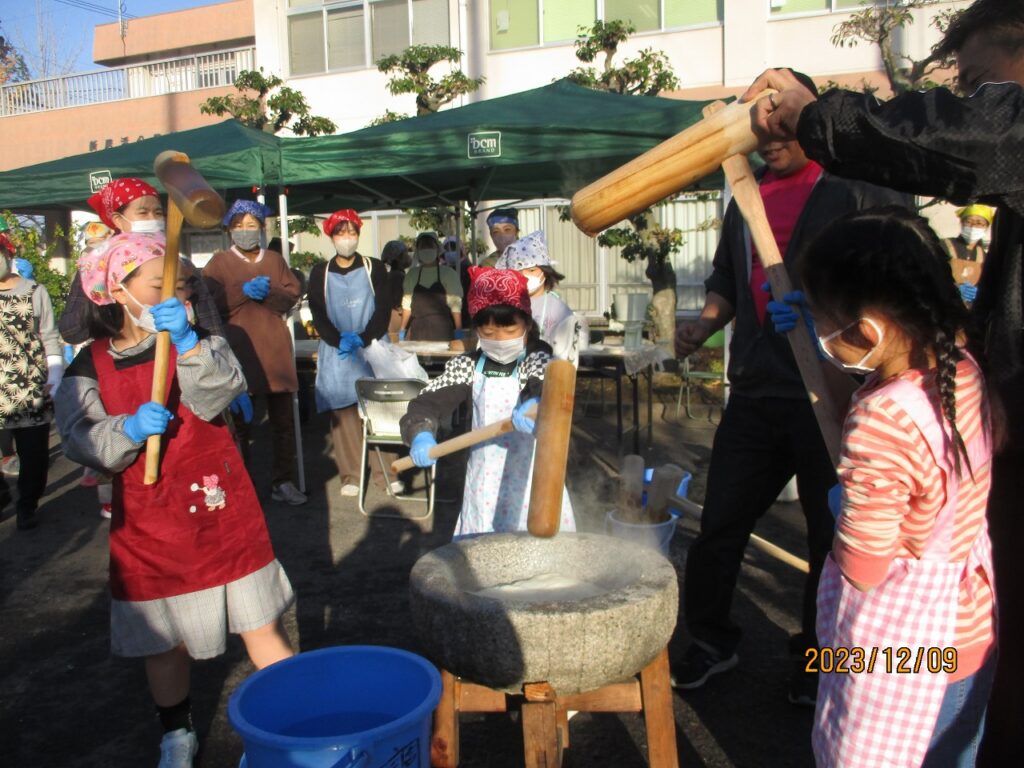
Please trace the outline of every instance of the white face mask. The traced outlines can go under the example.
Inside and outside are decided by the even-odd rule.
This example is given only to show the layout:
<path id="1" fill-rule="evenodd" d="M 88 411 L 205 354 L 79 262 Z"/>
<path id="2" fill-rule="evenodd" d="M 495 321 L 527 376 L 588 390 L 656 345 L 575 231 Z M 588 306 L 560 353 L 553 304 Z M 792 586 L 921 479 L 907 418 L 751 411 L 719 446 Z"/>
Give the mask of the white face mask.
<path id="1" fill-rule="evenodd" d="M 527 277 L 527 289 L 529 294 L 532 295 L 542 288 L 545 282 L 545 278 L 537 275 Z"/>
<path id="2" fill-rule="evenodd" d="M 964 225 L 961 230 L 961 236 L 964 241 L 968 243 L 973 243 L 986 240 L 988 233 L 988 227 L 973 227 Z"/>
<path id="3" fill-rule="evenodd" d="M 521 337 L 504 340 L 493 340 L 481 338 L 477 341 L 483 353 L 496 362 L 502 364 L 508 364 L 519 358 L 525 350 L 525 344 L 526 334 L 524 333 Z"/>
<path id="4" fill-rule="evenodd" d="M 130 221 L 131 227 L 131 232 L 135 233 L 152 234 L 161 233 L 165 231 L 165 220 L 161 219 L 143 219 Z"/>
<path id="5" fill-rule="evenodd" d="M 416 253 L 421 264 L 433 264 L 437 261 L 438 254 L 437 250 L 432 248 L 428 248 L 424 249 L 421 249 Z"/>
<path id="6" fill-rule="evenodd" d="M 237 229 L 230 231 L 230 236 L 233 243 L 236 247 L 243 251 L 253 251 L 261 247 L 262 232 L 259 230 Z"/>
<path id="7" fill-rule="evenodd" d="M 501 254 L 507 246 L 514 242 L 519 238 L 513 234 L 492 234 L 492 240 L 498 253 Z"/>
<path id="8" fill-rule="evenodd" d="M 828 348 L 827 343 L 858 323 L 861 320 L 856 320 L 845 327 L 823 337 L 818 335 L 818 346 L 828 361 L 845 372 L 865 375 L 875 371 L 876 367 L 864 365 L 866 362 L 882 343 L 884 336 L 882 329 L 870 318 L 861 318 L 874 328 L 878 335 L 878 342 L 869 350 L 863 356 L 857 363 L 851 364 L 844 363 L 836 358 Z"/>
<path id="9" fill-rule="evenodd" d="M 356 252 L 358 245 L 358 237 L 352 237 L 340 236 L 333 239 L 334 244 L 337 254 L 344 258 L 349 258 Z"/>
<path id="10" fill-rule="evenodd" d="M 12 270 L 11 267 L 12 260 L 6 256 L 0 256 L 0 280 L 6 279 L 10 275 Z"/>
<path id="11" fill-rule="evenodd" d="M 119 285 L 132 302 L 142 310 L 137 318 L 131 311 L 126 309 L 128 316 L 132 323 L 141 329 L 151 333 L 158 333 L 153 316 L 151 312 L 152 305 L 144 304 L 138 301 L 128 290 L 122 282 Z"/>

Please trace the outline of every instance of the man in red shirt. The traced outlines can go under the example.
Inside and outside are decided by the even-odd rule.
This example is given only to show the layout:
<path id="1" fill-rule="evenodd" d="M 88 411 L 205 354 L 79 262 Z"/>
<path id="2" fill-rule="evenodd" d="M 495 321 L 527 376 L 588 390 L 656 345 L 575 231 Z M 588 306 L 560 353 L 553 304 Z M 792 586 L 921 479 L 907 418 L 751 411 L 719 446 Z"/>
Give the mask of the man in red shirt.
<path id="1" fill-rule="evenodd" d="M 770 297 L 762 287 L 767 280 L 737 205 L 730 204 L 724 217 L 721 238 L 706 285 L 706 301 L 699 318 L 678 326 L 675 352 L 681 358 L 695 351 L 715 332 L 734 321 L 728 375 L 731 396 L 714 439 L 700 533 L 688 552 L 684 588 L 684 618 L 693 644 L 673 666 L 673 685 L 684 690 L 703 686 L 709 677 L 735 667 L 741 630 L 730 618 L 731 602 L 745 547 L 756 524 L 795 474 L 806 523 L 810 568 L 803 597 L 802 630 L 789 644 L 795 658 L 789 693 L 790 702 L 814 706 L 818 679 L 803 672 L 804 650 L 815 646 L 815 600 L 820 571 L 831 548 L 833 525 L 826 494 L 837 480 L 787 339 L 774 331 L 765 309 Z M 846 212 L 888 204 L 913 205 L 909 197 L 864 183 L 841 180 L 807 158 L 797 141 L 770 141 L 757 150 L 767 165 L 758 181 L 767 216 L 786 265 L 828 223 Z M 817 94 L 815 86 L 808 76 L 795 73 L 805 87 Z"/>

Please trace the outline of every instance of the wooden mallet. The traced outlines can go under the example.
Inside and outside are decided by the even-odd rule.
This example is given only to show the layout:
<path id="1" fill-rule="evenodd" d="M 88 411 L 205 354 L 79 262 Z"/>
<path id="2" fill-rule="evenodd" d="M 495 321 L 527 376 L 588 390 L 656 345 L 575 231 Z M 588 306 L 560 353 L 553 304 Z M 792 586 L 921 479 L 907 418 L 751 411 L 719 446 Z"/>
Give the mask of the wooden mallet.
<path id="1" fill-rule="evenodd" d="M 188 156 L 180 152 L 169 150 L 158 155 L 154 163 L 154 173 L 168 192 L 168 201 L 166 231 L 166 249 L 163 266 L 163 279 L 161 291 L 161 302 L 175 295 L 178 273 L 180 238 L 184 220 L 196 228 L 207 229 L 220 225 L 225 211 L 225 202 L 208 184 L 202 176 L 190 163 Z M 162 331 L 157 334 L 151 401 L 164 406 L 166 402 L 169 359 L 171 340 L 168 332 Z M 158 482 L 161 445 L 161 435 L 152 435 L 147 439 L 144 483 L 149 486 Z"/>
<path id="2" fill-rule="evenodd" d="M 725 158 L 754 151 L 757 145 L 757 139 L 751 127 L 751 112 L 756 100 L 743 103 L 735 102 L 711 115 L 580 190 L 571 199 L 571 216 L 580 231 L 592 236 L 674 194 L 716 170 Z M 767 89 L 759 95 L 758 99 L 776 92 Z"/>

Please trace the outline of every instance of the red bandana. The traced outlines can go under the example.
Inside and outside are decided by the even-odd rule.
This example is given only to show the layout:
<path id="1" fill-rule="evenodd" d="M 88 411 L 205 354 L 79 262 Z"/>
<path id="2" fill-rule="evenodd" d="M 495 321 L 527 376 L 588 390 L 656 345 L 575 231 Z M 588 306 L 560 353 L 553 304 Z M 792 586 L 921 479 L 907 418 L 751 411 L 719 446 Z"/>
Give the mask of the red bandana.
<path id="1" fill-rule="evenodd" d="M 160 197 L 158 191 L 146 182 L 137 178 L 122 178 L 113 180 L 101 190 L 90 197 L 87 202 L 97 213 L 105 224 L 115 231 L 119 231 L 112 219 L 112 214 L 122 208 L 135 199 L 146 196 Z"/>
<path id="2" fill-rule="evenodd" d="M 10 257 L 16 256 L 17 249 L 13 242 L 9 238 L 7 234 L 0 232 L 0 247 L 8 253 Z"/>
<path id="3" fill-rule="evenodd" d="M 468 295 L 469 316 L 473 317 L 482 310 L 495 305 L 506 305 L 523 311 L 527 316 L 531 316 L 531 305 L 526 278 L 520 271 L 473 266 L 468 269 L 471 282 Z"/>
<path id="4" fill-rule="evenodd" d="M 360 232 L 363 222 L 354 209 L 343 209 L 335 212 L 327 219 L 323 226 L 323 230 L 328 237 L 332 237 L 335 230 L 342 221 L 350 221 L 356 228 Z"/>

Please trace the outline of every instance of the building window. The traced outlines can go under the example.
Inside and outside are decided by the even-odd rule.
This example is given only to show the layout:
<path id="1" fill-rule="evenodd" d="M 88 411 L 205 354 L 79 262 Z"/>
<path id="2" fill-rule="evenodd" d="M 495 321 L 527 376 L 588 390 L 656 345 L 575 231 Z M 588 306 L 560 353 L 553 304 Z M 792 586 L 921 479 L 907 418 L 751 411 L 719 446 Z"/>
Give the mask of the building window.
<path id="1" fill-rule="evenodd" d="M 771 16 L 793 15 L 807 13 L 820 13 L 858 10 L 865 4 L 864 0 L 769 0 Z M 875 0 L 874 4 L 878 4 L 879 0 Z"/>
<path id="2" fill-rule="evenodd" d="M 490 0 L 490 50 L 502 50 L 548 44 L 556 44 L 577 39 L 579 27 L 590 27 L 596 19 L 628 21 L 633 24 L 638 32 L 649 32 L 691 26 L 721 23 L 724 0 Z"/>
<path id="3" fill-rule="evenodd" d="M 288 0 L 289 71 L 293 76 L 356 68 L 372 68 L 381 57 L 400 53 L 412 44 L 450 45 L 449 0 Z"/>

